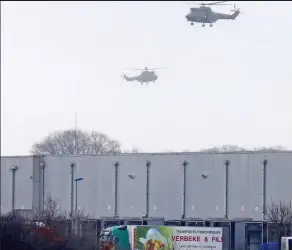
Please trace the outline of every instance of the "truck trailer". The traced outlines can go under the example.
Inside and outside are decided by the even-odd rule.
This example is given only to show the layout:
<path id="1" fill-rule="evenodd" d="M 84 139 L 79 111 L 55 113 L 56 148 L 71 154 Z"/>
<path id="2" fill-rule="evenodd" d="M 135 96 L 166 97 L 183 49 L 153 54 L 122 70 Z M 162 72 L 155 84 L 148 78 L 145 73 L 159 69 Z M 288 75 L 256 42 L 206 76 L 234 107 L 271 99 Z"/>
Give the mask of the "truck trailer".
<path id="1" fill-rule="evenodd" d="M 203 227 L 187 227 L 165 226 L 131 226 L 125 225 L 123 226 L 115 226 L 103 229 L 100 234 L 99 249 L 104 250 L 175 250 L 179 249 L 192 250 L 198 249 L 221 250 L 223 249 L 223 228 Z"/>

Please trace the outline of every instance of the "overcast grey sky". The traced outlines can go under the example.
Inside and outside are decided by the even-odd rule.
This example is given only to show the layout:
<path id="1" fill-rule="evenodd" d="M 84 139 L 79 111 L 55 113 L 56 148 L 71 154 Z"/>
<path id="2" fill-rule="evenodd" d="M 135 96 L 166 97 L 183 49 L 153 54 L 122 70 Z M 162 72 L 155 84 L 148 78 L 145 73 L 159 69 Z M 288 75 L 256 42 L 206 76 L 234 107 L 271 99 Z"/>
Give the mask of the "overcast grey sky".
<path id="1" fill-rule="evenodd" d="M 32 143 L 41 139 L 51 131 L 74 127 L 74 113 L 78 112 L 78 128 L 100 131 L 121 142 L 123 148 L 138 147 L 142 151 L 193 150 L 225 144 L 236 144 L 245 147 L 280 145 L 292 148 L 292 20 L 291 16 L 292 2 L 229 2 L 240 7 L 244 13 L 235 21 L 218 21 L 213 28 L 202 28 L 200 24 L 192 26 L 184 20 L 190 6 L 179 2 L 1 2 L 1 145 L 2 155 L 28 154 Z M 160 76 L 154 85 L 143 86 L 133 82 L 124 82 L 120 75 L 123 71 L 131 75 L 138 72 L 124 71 L 128 67 L 146 67 L 168 67 L 156 73 Z M 215 7 L 214 10 L 228 13 L 231 6 Z"/>

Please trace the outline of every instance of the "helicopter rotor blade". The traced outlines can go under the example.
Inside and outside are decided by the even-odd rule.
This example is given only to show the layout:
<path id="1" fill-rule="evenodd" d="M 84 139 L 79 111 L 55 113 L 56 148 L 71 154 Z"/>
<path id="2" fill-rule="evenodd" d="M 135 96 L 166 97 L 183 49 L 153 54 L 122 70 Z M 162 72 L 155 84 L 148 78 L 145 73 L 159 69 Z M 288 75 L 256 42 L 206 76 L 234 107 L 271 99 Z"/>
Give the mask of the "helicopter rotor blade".
<path id="1" fill-rule="evenodd" d="M 196 2 L 192 3 L 187 3 L 185 4 L 199 5 L 204 6 L 219 5 L 232 5 L 230 4 L 224 4 L 225 2 L 229 2 L 227 1 L 216 1 L 218 2 L 208 3 L 200 3 Z"/>
<path id="2" fill-rule="evenodd" d="M 229 2 L 227 1 L 218 1 L 216 2 L 207 4 L 208 5 L 219 5 L 217 4 L 224 5 L 232 5 L 230 4 L 220 4 L 222 3 Z M 205 4 L 205 5 L 206 5 L 206 4 Z"/>
<path id="3" fill-rule="evenodd" d="M 149 70 L 156 70 L 165 69 L 165 67 L 161 67 L 163 68 L 146 68 Z"/>
<path id="4" fill-rule="evenodd" d="M 146 69 L 144 68 L 145 69 L 133 68 L 126 68 L 129 70 L 138 70 L 142 71 Z"/>
<path id="5" fill-rule="evenodd" d="M 227 4 L 223 3 L 218 2 L 220 3 L 211 3 L 207 5 L 212 6 L 220 6 L 220 5 L 224 6 L 225 4 L 225 6 L 229 5 L 229 6 L 233 4 L 228 4 L 226 3 Z"/>
<path id="6" fill-rule="evenodd" d="M 165 68 L 150 68 L 146 67 L 142 69 L 136 68 L 128 68 L 128 70 L 138 70 L 143 71 L 148 70 L 146 71 L 151 70 L 163 69 Z"/>

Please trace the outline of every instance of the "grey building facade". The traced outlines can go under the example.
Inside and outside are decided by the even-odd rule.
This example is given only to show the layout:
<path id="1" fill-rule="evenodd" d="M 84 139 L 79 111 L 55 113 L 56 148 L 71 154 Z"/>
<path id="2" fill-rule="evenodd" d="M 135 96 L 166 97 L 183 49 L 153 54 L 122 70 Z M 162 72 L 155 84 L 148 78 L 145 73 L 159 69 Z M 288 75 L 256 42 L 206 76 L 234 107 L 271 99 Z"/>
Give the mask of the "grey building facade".
<path id="1" fill-rule="evenodd" d="M 264 153 L 247 152 L 243 153 L 176 153 L 154 154 L 132 154 L 89 156 L 35 156 L 13 157 L 1 157 L 1 214 L 12 211 L 14 196 L 14 209 L 31 209 L 36 212 L 43 208 L 44 201 L 49 195 L 60 204 L 60 209 L 70 213 L 72 209 L 72 200 L 75 208 L 75 178 L 83 177 L 83 180 L 78 182 L 78 208 L 95 217 L 140 217 L 144 216 L 155 217 L 162 217 L 169 220 L 179 220 L 183 218 L 204 219 L 244 219 L 258 221 L 262 221 L 264 217 L 263 207 L 272 201 L 292 201 L 292 185 L 291 181 L 292 171 L 292 152 L 270 152 Z M 14 184 L 11 169 L 15 166 L 19 167 L 15 172 Z M 72 182 L 74 188 L 72 197 Z"/>

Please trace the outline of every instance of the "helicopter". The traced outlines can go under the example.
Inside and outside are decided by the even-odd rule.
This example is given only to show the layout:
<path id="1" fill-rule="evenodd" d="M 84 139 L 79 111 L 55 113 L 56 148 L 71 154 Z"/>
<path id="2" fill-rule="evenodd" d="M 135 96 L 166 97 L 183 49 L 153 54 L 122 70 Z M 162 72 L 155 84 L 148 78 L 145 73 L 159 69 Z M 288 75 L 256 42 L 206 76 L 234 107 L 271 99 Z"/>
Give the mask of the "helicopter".
<path id="1" fill-rule="evenodd" d="M 130 69 L 133 70 L 140 70 L 142 71 L 140 75 L 136 76 L 130 77 L 124 74 L 121 76 L 127 81 L 137 81 L 141 83 L 142 86 L 144 82 L 145 83 L 148 85 L 149 81 L 150 82 L 156 83 L 154 82 L 159 78 L 153 70 L 162 69 L 164 68 L 155 68 L 149 69 L 146 67 L 143 69 Z"/>
<path id="2" fill-rule="evenodd" d="M 230 10 L 234 12 L 233 14 L 226 14 L 213 12 L 210 6 L 215 5 L 231 5 L 229 4 L 224 4 L 224 2 L 229 2 L 227 1 L 218 1 L 220 2 L 206 3 L 198 3 L 198 5 L 202 5 L 198 8 L 190 8 L 190 12 L 186 15 L 186 18 L 189 23 L 190 21 L 192 26 L 194 22 L 201 23 L 204 28 L 206 23 L 210 24 L 210 27 L 212 27 L 214 23 L 221 19 L 230 20 L 235 20 L 237 16 L 241 13 L 239 7 L 237 10 L 235 4 L 233 10 Z"/>

